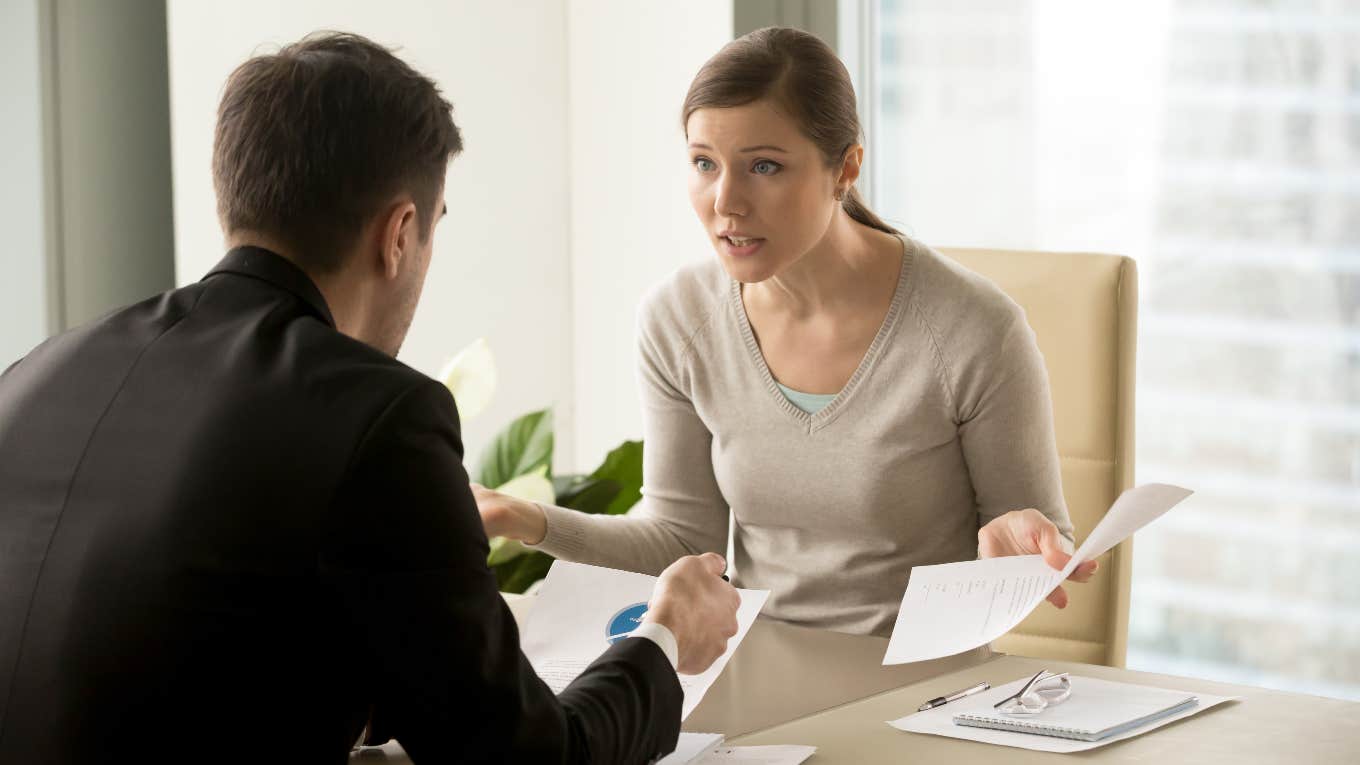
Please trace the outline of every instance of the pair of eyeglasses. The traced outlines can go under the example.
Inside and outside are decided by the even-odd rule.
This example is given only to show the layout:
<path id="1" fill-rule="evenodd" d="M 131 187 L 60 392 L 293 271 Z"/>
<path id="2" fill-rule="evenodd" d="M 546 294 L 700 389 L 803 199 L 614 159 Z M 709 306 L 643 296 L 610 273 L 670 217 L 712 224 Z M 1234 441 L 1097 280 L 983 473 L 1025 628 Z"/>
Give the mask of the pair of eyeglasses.
<path id="1" fill-rule="evenodd" d="M 1004 714 L 1016 716 L 1026 716 L 1037 715 L 1049 707 L 1059 705 L 1071 696 L 1071 680 L 1067 673 L 1050 673 L 1046 670 L 1041 670 L 1028 680 L 1017 693 L 995 704 L 994 708 Z"/>

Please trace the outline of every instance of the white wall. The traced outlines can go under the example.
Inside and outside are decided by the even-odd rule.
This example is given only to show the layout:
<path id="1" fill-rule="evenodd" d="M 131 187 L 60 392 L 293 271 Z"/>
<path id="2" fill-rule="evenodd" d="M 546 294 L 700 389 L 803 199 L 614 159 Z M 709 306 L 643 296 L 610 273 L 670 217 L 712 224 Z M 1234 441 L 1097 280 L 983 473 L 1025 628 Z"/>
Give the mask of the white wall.
<path id="1" fill-rule="evenodd" d="M 0 323 L 0 372 L 47 336 L 46 254 L 40 50 L 39 0 L 8 0 L 0 6 L 0 72 L 0 103 L 5 104 L 5 118 L 0 120 L 0 218 L 0 230 L 5 231 L 6 241 L 0 251 Z"/>
<path id="2" fill-rule="evenodd" d="M 697 69 L 733 36 L 733 0 L 669 3 L 616 0 L 574 0 L 568 9 L 571 143 L 570 149 L 573 348 L 576 412 L 576 453 L 580 470 L 591 470 L 619 441 L 641 438 L 641 417 L 635 377 L 635 319 L 637 302 L 646 290 L 682 264 L 715 256 L 688 202 L 686 187 L 689 167 L 679 115 L 685 93 Z"/>
<path id="3" fill-rule="evenodd" d="M 178 282 L 196 281 L 222 256 L 210 174 L 211 145 L 216 105 L 227 74 L 263 43 L 283 44 L 319 28 L 351 30 L 400 49 L 398 55 L 437 82 L 454 106 L 466 152 L 451 165 L 445 193 L 450 213 L 437 230 L 434 258 L 422 300 L 400 358 L 419 370 L 435 375 L 446 358 L 479 336 L 486 336 L 498 361 L 500 382 L 489 410 L 463 426 L 470 470 L 487 439 L 518 414 L 554 404 L 558 419 L 557 466 L 572 465 L 567 172 L 565 5 L 559 0 L 502 2 L 390 0 L 382 3 L 342 0 L 279 3 L 274 0 L 242 0 L 229 4 L 168 0 Z"/>

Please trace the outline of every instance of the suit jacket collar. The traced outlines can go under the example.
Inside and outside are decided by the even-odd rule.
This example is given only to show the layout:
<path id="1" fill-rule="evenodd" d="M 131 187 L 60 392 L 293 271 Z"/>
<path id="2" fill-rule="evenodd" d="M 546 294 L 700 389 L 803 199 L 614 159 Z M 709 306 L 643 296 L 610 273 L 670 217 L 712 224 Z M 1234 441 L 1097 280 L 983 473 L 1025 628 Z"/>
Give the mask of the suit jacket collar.
<path id="1" fill-rule="evenodd" d="M 230 250 L 224 257 L 203 279 L 206 280 L 216 275 L 226 273 L 242 275 L 262 280 L 294 295 L 334 329 L 336 324 L 323 296 L 309 276 L 291 261 L 267 249 L 250 246 L 242 246 Z"/>

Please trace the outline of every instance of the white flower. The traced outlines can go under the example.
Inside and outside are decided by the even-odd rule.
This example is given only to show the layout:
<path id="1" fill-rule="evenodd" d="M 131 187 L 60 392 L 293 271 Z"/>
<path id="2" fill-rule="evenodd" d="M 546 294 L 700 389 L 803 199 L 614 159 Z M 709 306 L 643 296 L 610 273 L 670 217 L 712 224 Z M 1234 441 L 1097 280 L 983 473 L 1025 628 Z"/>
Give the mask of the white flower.
<path id="1" fill-rule="evenodd" d="M 496 370 L 493 357 L 484 338 L 479 338 L 455 355 L 441 370 L 439 378 L 451 392 L 457 405 L 460 421 L 465 421 L 474 417 L 484 410 L 491 400 L 496 384 Z"/>
<path id="2" fill-rule="evenodd" d="M 555 494 L 551 481 L 546 477 L 547 470 L 546 466 L 542 466 L 537 469 L 514 478 L 494 489 L 499 493 L 532 502 L 551 503 L 555 502 Z"/>

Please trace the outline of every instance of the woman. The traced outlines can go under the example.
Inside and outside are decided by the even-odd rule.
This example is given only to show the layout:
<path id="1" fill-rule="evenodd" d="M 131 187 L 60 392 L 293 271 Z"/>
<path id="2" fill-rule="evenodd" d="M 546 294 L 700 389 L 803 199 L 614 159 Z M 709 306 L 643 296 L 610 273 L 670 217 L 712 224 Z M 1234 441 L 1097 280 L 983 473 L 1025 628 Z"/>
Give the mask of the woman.
<path id="1" fill-rule="evenodd" d="M 628 517 L 592 516 L 476 490 L 487 534 L 513 537 L 568 560 L 656 574 L 683 554 L 726 551 L 731 511 L 737 585 L 772 590 L 764 614 L 801 625 L 886 636 L 891 630 L 912 566 L 1038 552 L 1057 568 L 1065 564 L 1073 536 L 1062 494 L 1045 367 L 1022 311 L 995 286 L 897 232 L 869 211 L 854 188 L 864 157 L 852 86 L 844 66 L 821 40 L 797 30 L 769 27 L 725 45 L 698 73 L 684 102 L 683 120 L 692 166 L 689 195 L 719 259 L 682 269 L 645 298 L 640 316 L 640 375 L 644 413 L 644 500 Z M 1094 572 L 1094 561 L 1079 568 L 1072 578 L 1083 582 Z M 1062 608 L 1068 596 L 1059 588 L 1049 599 Z"/>

